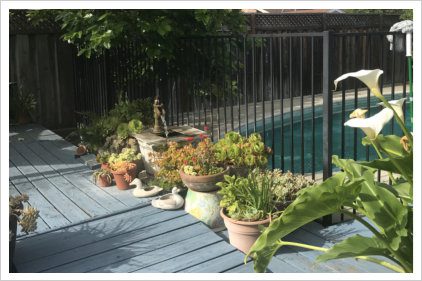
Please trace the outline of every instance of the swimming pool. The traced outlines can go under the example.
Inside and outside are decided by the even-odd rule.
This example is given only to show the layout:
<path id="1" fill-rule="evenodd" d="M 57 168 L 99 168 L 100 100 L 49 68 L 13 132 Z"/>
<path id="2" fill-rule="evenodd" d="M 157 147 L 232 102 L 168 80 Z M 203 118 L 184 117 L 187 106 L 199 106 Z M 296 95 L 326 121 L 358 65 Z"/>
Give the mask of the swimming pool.
<path id="1" fill-rule="evenodd" d="M 315 106 L 314 130 L 315 132 L 314 139 L 315 143 L 313 151 L 312 142 L 312 108 L 308 108 L 304 109 L 303 149 L 303 155 L 301 151 L 301 112 L 296 110 L 293 114 L 293 129 L 290 123 L 290 113 L 283 114 L 283 127 L 280 115 L 274 117 L 274 132 L 272 130 L 272 122 L 270 118 L 265 119 L 265 144 L 273 148 L 274 156 L 269 158 L 269 167 L 272 167 L 272 162 L 274 158 L 274 167 L 279 168 L 285 171 L 301 172 L 301 159 L 303 158 L 304 172 L 309 173 L 313 171 L 322 171 L 323 167 L 323 163 L 322 106 Z M 353 128 L 348 127 L 344 127 L 344 153 L 342 156 L 342 102 L 333 103 L 333 135 L 332 143 L 333 155 L 338 155 L 344 158 L 354 158 L 358 160 L 366 160 L 368 155 L 370 160 L 377 158 L 375 152 L 372 147 L 368 149 L 361 144 L 361 140 L 364 136 L 363 132 L 359 129 L 356 130 L 356 136 Z M 349 115 L 355 108 L 367 108 L 367 101 L 365 97 L 358 100 L 356 107 L 354 100 L 349 100 L 345 102 L 344 121 L 349 120 Z M 382 134 L 402 134 L 399 126 L 395 121 L 393 126 L 391 121 L 383 129 Z M 377 105 L 378 101 L 375 97 L 371 97 L 371 103 L 369 114 L 367 112 L 367 117 L 374 115 L 380 111 L 381 106 Z M 257 126 L 256 131 L 262 133 L 262 121 L 257 121 Z M 411 128 L 410 118 L 406 118 L 406 127 Z M 406 102 L 406 112 L 409 112 L 410 104 Z M 253 123 L 249 127 L 249 133 L 253 133 Z M 272 134 L 274 133 L 274 146 L 272 146 Z M 401 98 L 401 94 L 396 94 L 395 99 Z M 293 132 L 293 148 L 290 140 Z M 292 151 L 293 153 L 293 166 L 291 165 Z M 312 153 L 315 154 L 313 163 Z M 356 142 L 356 152 L 354 148 Z"/>

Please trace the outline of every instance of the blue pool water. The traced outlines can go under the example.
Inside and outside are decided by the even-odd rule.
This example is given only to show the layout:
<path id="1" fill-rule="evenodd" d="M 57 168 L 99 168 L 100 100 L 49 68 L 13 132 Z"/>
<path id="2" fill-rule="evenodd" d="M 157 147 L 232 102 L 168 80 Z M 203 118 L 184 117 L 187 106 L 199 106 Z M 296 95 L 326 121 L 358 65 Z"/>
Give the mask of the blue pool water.
<path id="1" fill-rule="evenodd" d="M 302 143 L 301 138 L 301 115 L 300 111 L 295 111 L 293 115 L 293 130 L 290 124 L 290 113 L 285 113 L 283 122 L 284 126 L 281 126 L 281 115 L 274 118 L 274 132 L 272 130 L 272 120 L 267 118 L 265 124 L 265 141 L 266 145 L 272 147 L 272 134 L 274 133 L 274 167 L 279 168 L 285 171 L 301 172 L 301 161 L 302 157 L 301 148 Z M 367 155 L 367 149 L 360 143 L 365 134 L 358 128 L 355 136 L 355 129 L 348 127 L 344 127 L 344 154 L 341 155 L 342 151 L 341 147 L 342 143 L 342 113 L 341 102 L 333 105 L 333 136 L 332 143 L 333 155 L 338 155 L 344 158 L 355 158 L 358 160 L 367 160 L 367 156 L 370 160 L 377 158 L 374 149 L 370 147 Z M 309 173 L 313 171 L 321 171 L 323 167 L 322 111 L 322 107 L 318 105 L 315 109 L 314 128 L 315 132 L 314 141 L 315 139 L 314 151 L 312 147 L 312 108 L 305 109 L 303 117 L 304 121 L 303 138 L 304 172 Z M 394 133 L 398 135 L 402 135 L 399 125 L 393 120 L 386 125 L 381 133 L 385 135 Z M 377 104 L 378 100 L 372 96 L 371 101 L 370 111 L 367 117 L 371 116 L 379 112 L 382 107 Z M 351 112 L 356 108 L 353 100 L 346 102 L 345 107 L 344 120 L 347 121 Z M 366 98 L 358 101 L 358 108 L 368 108 Z M 257 121 L 257 126 L 256 131 L 262 133 L 263 126 L 262 121 Z M 406 127 L 411 128 L 410 118 L 406 118 Z M 249 133 L 254 131 L 253 124 L 249 124 Z M 269 167 L 272 167 L 272 161 L 273 157 L 269 157 Z M 407 102 L 406 107 L 406 112 L 408 112 L 411 105 Z M 291 166 L 291 161 L 292 151 L 294 156 L 293 166 Z M 293 133 L 293 149 L 291 143 L 292 131 Z M 396 94 L 396 100 L 400 96 Z M 356 142 L 356 152 L 354 148 Z M 314 153 L 314 161 L 312 156 Z"/>

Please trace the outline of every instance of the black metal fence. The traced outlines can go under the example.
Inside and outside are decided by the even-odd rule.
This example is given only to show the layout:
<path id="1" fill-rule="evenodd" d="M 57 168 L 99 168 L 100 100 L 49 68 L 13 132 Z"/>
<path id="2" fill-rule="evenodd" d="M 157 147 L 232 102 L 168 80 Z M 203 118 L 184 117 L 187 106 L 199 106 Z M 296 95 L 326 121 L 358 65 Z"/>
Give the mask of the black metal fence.
<path id="1" fill-rule="evenodd" d="M 356 80 L 350 79 L 342 83 L 342 88 L 334 92 L 333 80 L 344 73 L 365 69 L 383 68 L 384 73 L 381 77 L 381 86 L 386 96 L 390 99 L 406 96 L 407 88 L 406 58 L 404 51 L 404 35 L 400 33 L 373 32 L 369 33 L 334 33 L 325 31 L 312 33 L 256 34 L 243 37 L 206 37 L 181 39 L 178 54 L 173 62 L 151 62 L 145 55 L 138 52 L 134 42 L 116 48 L 100 57 L 89 60 L 82 58 L 76 59 L 75 78 L 77 82 L 76 107 L 79 111 L 103 113 L 113 105 L 119 93 L 127 95 L 130 99 L 152 97 L 157 94 L 163 97 L 167 110 L 166 123 L 173 125 L 188 125 L 202 129 L 206 124 L 211 130 L 213 139 L 220 139 L 227 131 L 235 130 L 247 135 L 253 132 L 259 132 L 267 145 L 273 149 L 269 167 L 310 175 L 314 178 L 328 178 L 332 173 L 331 159 L 333 154 L 362 160 L 374 157 L 370 150 L 359 145 L 362 134 L 359 130 L 343 127 L 349 115 L 356 107 L 367 108 L 370 116 L 377 112 L 377 101 L 364 86 Z M 390 45 L 385 36 L 389 34 L 393 35 L 394 50 L 390 50 Z M 392 123 L 386 132 L 393 132 L 398 126 Z M 326 218 L 325 224 L 330 224 L 330 218 Z"/>

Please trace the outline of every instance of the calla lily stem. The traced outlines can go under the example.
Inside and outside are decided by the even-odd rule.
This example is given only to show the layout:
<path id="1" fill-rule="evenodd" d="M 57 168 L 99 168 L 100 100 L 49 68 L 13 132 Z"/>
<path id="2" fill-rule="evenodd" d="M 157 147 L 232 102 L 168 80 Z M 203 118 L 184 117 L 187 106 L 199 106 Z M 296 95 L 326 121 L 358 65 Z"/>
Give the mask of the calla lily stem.
<path id="1" fill-rule="evenodd" d="M 375 140 L 370 139 L 371 143 L 375 150 L 379 158 L 379 159 L 383 159 L 382 155 L 378 148 L 378 145 L 375 138 Z M 388 172 L 389 177 L 393 184 L 397 184 L 397 183 L 392 173 L 390 172 Z"/>
<path id="2" fill-rule="evenodd" d="M 387 262 L 382 260 L 377 259 L 372 257 L 364 256 L 357 256 L 356 259 L 366 260 L 371 262 L 376 263 L 387 268 L 400 273 L 405 273 L 405 271 L 400 267 Z M 327 252 L 329 249 L 321 247 L 310 245 L 295 242 L 283 241 L 282 242 L 281 240 L 277 242 L 278 245 L 283 246 L 290 246 L 299 247 L 322 252 Z"/>

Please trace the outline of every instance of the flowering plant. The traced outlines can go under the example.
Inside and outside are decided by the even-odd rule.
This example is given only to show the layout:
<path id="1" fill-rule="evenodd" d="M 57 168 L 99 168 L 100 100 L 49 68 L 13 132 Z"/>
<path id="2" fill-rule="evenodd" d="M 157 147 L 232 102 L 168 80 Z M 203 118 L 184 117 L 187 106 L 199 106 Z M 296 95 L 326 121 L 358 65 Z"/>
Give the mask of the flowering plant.
<path id="1" fill-rule="evenodd" d="M 342 159 L 334 155 L 332 162 L 343 170 L 321 183 L 303 190 L 295 200 L 285 210 L 280 217 L 272 221 L 268 228 L 262 233 L 250 250 L 248 256 L 254 257 L 254 270 L 260 272 L 264 272 L 272 257 L 279 248 L 286 246 L 295 246 L 319 251 L 324 253 L 317 257 L 317 262 L 350 257 L 375 263 L 397 272 L 413 272 L 413 136 L 404 125 L 403 114 L 401 106 L 405 100 L 387 101 L 378 87 L 378 78 L 382 74 L 382 70 L 363 70 L 343 75 L 335 80 L 335 84 L 348 77 L 355 77 L 364 82 L 381 102 L 385 108 L 375 115 L 365 119 L 364 110 L 359 110 L 351 114 L 352 119 L 346 122 L 346 126 L 362 129 L 367 136 L 362 140 L 363 145 L 372 145 L 379 158 L 372 161 L 355 161 L 351 159 Z M 318 218 L 338 212 L 348 215 L 364 225 L 373 235 L 369 237 L 358 235 L 351 236 L 329 248 L 319 247 L 302 243 L 292 242 L 284 240 L 287 235 L 302 226 Z M 384 136 L 379 134 L 385 124 L 391 120 L 394 116 L 403 133 L 403 137 L 392 135 Z M 374 173 L 378 170 L 388 172 L 390 177 L 390 184 L 377 182 Z M 354 209 L 360 214 L 365 215 L 365 219 L 349 210 Z M 376 257 L 381 255 L 384 259 Z"/>

